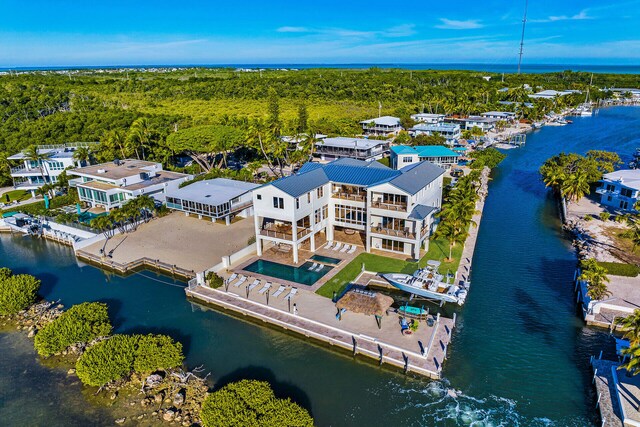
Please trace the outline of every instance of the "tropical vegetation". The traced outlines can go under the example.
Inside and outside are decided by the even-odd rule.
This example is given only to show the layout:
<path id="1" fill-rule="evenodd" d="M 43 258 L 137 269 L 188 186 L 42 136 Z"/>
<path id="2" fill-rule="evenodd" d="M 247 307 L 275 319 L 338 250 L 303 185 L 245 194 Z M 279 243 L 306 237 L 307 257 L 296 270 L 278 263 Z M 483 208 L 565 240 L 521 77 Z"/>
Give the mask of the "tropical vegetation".
<path id="1" fill-rule="evenodd" d="M 41 285 L 41 281 L 32 275 L 24 274 L 14 275 L 9 268 L 0 268 L 0 315 L 13 315 L 27 308 L 37 301 L 37 293 Z"/>
<path id="2" fill-rule="evenodd" d="M 593 258 L 587 258 L 589 259 L 582 260 L 580 264 L 581 272 L 579 279 L 585 281 L 587 285 L 587 295 L 593 300 L 602 300 L 611 295 L 611 292 L 607 289 L 607 284 L 609 281 L 607 274 L 607 270 L 602 266 Z"/>
<path id="3" fill-rule="evenodd" d="M 217 391 L 209 395 L 204 402 L 200 416 L 205 427 L 259 426 L 270 427 L 274 426 L 289 427 L 313 427 L 313 419 L 306 409 L 293 402 L 289 398 L 283 399 L 277 398 L 268 382 L 253 380 L 242 380 L 228 384 Z"/>
<path id="4" fill-rule="evenodd" d="M 382 114 L 395 115 L 408 127 L 412 124 L 410 114 L 421 111 L 465 115 L 491 110 L 514 110 L 519 118 L 537 120 L 546 113 L 583 102 L 582 94 L 570 95 L 551 100 L 537 100 L 531 109 L 524 104 L 532 91 L 542 89 L 589 89 L 591 98 L 595 100 L 612 95 L 598 87 L 630 87 L 635 84 L 634 75 L 596 74 L 590 87 L 590 74 L 573 72 L 523 75 L 510 74 L 504 75 L 467 71 L 405 70 L 372 68 L 367 70 L 315 69 L 291 71 L 272 70 L 253 74 L 232 69 L 183 69 L 158 73 L 126 70 L 121 72 L 99 73 L 89 70 L 75 72 L 72 77 L 44 71 L 0 77 L 0 113 L 3 125 L 0 129 L 0 182 L 10 183 L 7 155 L 27 149 L 35 141 L 44 144 L 83 141 L 101 141 L 93 150 L 77 150 L 75 159 L 82 163 L 109 161 L 118 158 L 131 157 L 162 162 L 168 168 L 182 151 L 190 152 L 197 167 L 204 171 L 212 165 L 225 165 L 225 156 L 240 147 L 248 161 L 263 160 L 279 174 L 282 163 L 297 164 L 312 152 L 315 134 L 354 136 L 362 131 L 358 121 L 378 115 L 380 105 Z M 301 150 L 287 150 L 280 135 L 299 136 Z M 29 148 L 31 154 L 40 155 Z"/>
<path id="5" fill-rule="evenodd" d="M 87 385 L 101 387 L 110 382 L 126 378 L 133 372 L 148 374 L 156 370 L 174 368 L 180 366 L 184 359 L 181 344 L 170 337 L 162 335 L 121 335 L 117 334 L 88 348 L 76 362 L 76 372 L 81 381 Z"/>
<path id="6" fill-rule="evenodd" d="M 106 304 L 97 302 L 86 302 L 71 307 L 56 319 L 39 330 L 34 340 L 34 346 L 37 352 L 42 356 L 47 357 L 64 350 L 73 344 L 80 343 L 87 343 L 97 338 L 109 335 L 112 329 Z"/>

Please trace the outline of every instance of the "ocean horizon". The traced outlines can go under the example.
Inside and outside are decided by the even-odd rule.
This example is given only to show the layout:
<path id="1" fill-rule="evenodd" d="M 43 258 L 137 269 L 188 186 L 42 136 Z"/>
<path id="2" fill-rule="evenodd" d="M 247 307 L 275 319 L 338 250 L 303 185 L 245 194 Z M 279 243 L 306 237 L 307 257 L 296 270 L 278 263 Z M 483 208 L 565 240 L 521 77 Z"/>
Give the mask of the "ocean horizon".
<path id="1" fill-rule="evenodd" d="M 334 63 L 243 63 L 237 64 L 149 64 L 127 65 L 83 65 L 0 67 L 0 71 L 53 71 L 76 70 L 109 69 L 137 69 L 160 68 L 211 68 L 282 69 L 310 69 L 314 68 L 355 69 L 380 68 L 385 69 L 426 70 L 451 70 L 474 71 L 493 73 L 517 73 L 517 64 L 473 63 Z M 548 73 L 565 71 L 620 74 L 640 74 L 640 65 L 590 64 L 522 64 L 521 69 L 522 73 Z"/>

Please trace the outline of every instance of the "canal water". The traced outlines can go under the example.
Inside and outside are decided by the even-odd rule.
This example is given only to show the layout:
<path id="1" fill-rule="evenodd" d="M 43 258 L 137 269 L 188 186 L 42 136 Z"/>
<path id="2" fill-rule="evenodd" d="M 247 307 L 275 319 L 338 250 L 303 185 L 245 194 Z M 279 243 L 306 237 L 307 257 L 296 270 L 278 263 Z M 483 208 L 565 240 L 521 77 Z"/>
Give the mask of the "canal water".
<path id="1" fill-rule="evenodd" d="M 245 377 L 270 380 L 279 396 L 289 396 L 310 410 L 319 426 L 345 426 L 393 424 L 407 426 L 498 426 L 573 426 L 596 425 L 597 419 L 589 378 L 588 357 L 610 342 L 606 334 L 585 327 L 577 315 L 571 284 L 575 259 L 570 246 L 561 233 L 554 204 L 541 183 L 536 171 L 545 159 L 556 153 L 600 149 L 617 150 L 628 159 L 640 142 L 640 108 L 610 108 L 590 118 L 575 118 L 573 125 L 543 129 L 528 136 L 525 148 L 509 150 L 507 159 L 496 169 L 485 208 L 474 260 L 471 291 L 459 317 L 459 323 L 444 372 L 447 380 L 434 382 L 385 370 L 274 330 L 193 305 L 185 300 L 182 284 L 147 271 L 124 279 L 76 262 L 71 250 L 52 243 L 22 237 L 0 236 L 0 263 L 19 273 L 34 274 L 43 280 L 42 297 L 61 301 L 68 306 L 85 301 L 108 302 L 117 332 L 167 332 L 184 343 L 189 367 L 204 365 L 218 385 Z M 4 425 L 113 425 L 113 417 L 106 409 L 93 407 L 77 382 L 62 371 L 44 367 L 32 351 L 29 341 L 18 333 L 0 333 L 0 422 Z"/>

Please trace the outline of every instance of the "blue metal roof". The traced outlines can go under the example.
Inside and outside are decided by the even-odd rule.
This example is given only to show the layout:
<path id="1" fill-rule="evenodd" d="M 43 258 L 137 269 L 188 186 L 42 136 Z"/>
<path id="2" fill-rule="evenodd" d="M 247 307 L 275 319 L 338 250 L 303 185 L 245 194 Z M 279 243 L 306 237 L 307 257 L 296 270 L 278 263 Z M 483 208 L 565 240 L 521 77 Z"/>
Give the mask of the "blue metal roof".
<path id="1" fill-rule="evenodd" d="M 421 205 L 416 205 L 409 215 L 409 218 L 415 219 L 422 220 L 426 218 L 433 212 L 437 210 L 437 208 L 431 206 Z"/>
<path id="2" fill-rule="evenodd" d="M 362 186 L 372 186 L 388 182 L 400 189 L 409 193 L 414 194 L 444 173 L 443 169 L 429 162 L 421 162 L 410 165 L 400 170 L 394 170 L 376 162 L 366 162 L 353 159 L 343 158 L 325 165 L 309 163 L 302 166 L 298 174 L 276 180 L 269 184 L 294 197 L 298 197 L 320 186 L 330 182 Z"/>
<path id="3" fill-rule="evenodd" d="M 363 186 L 368 186 L 379 182 L 388 180 L 396 176 L 400 176 L 400 172 L 386 167 L 382 168 L 374 167 L 350 166 L 342 164 L 335 164 L 335 162 L 328 164 L 323 168 L 330 181 L 347 184 Z"/>
<path id="4" fill-rule="evenodd" d="M 427 161 L 423 161 L 405 167 L 400 170 L 402 174 L 388 181 L 389 183 L 406 192 L 413 195 L 422 189 L 429 183 L 433 181 L 445 173 L 445 170 L 438 166 Z"/>
<path id="5" fill-rule="evenodd" d="M 412 155 L 417 154 L 417 153 L 414 148 L 409 146 L 403 145 L 399 145 L 397 146 L 392 146 L 391 149 L 395 154 L 400 155 L 404 154 L 408 155 Z"/>
<path id="6" fill-rule="evenodd" d="M 414 155 L 416 154 L 420 157 L 458 157 L 459 154 L 448 148 L 444 146 L 438 145 L 428 145 L 426 146 L 395 146 L 391 148 L 396 154 L 401 155 Z"/>
<path id="7" fill-rule="evenodd" d="M 323 185 L 330 181 L 322 168 L 313 168 L 312 170 L 287 177 L 284 177 L 272 182 L 271 184 L 293 197 L 298 197 Z"/>

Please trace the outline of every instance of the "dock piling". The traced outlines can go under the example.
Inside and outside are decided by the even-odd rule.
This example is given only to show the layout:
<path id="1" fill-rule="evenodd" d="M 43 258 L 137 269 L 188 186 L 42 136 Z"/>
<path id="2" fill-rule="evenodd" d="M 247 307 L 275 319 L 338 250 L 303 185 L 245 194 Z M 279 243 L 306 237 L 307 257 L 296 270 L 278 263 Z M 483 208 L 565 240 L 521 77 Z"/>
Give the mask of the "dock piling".
<path id="1" fill-rule="evenodd" d="M 592 384 L 594 384 L 597 376 L 598 369 L 596 368 L 594 371 L 593 379 L 592 380 Z"/>
<path id="2" fill-rule="evenodd" d="M 353 350 L 353 356 L 355 356 L 357 352 L 357 341 L 354 336 L 352 336 Z"/>

